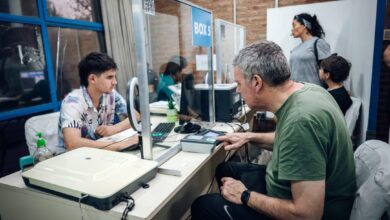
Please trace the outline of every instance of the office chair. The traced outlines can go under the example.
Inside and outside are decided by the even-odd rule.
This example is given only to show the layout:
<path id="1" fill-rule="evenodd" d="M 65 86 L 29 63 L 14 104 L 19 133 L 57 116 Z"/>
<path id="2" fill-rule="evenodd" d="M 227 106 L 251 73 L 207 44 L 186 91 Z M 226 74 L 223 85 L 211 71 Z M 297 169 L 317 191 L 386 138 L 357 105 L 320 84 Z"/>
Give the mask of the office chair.
<path id="1" fill-rule="evenodd" d="M 381 219 L 381 217 L 387 210 L 387 214 L 390 215 L 390 145 L 384 142 L 377 140 L 369 140 L 360 145 L 355 152 L 354 155 L 356 174 L 356 180 L 358 189 L 350 217 L 350 220 L 376 220 Z"/>
<path id="2" fill-rule="evenodd" d="M 66 150 L 58 147 L 58 130 L 59 118 L 60 112 L 55 112 L 51 113 L 35 116 L 28 119 L 25 124 L 25 131 L 26 143 L 27 143 L 30 155 L 33 155 L 36 149 L 37 135 L 36 137 L 37 132 L 42 132 L 42 136 L 46 141 L 46 146 L 52 153 L 57 154 L 63 153 Z"/>

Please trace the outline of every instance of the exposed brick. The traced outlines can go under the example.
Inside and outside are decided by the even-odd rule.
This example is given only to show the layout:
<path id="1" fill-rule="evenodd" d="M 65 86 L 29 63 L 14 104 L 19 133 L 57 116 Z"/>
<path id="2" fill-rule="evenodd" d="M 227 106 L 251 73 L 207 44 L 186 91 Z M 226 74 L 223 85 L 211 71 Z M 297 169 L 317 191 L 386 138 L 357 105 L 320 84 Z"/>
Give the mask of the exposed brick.
<path id="1" fill-rule="evenodd" d="M 151 37 L 153 64 L 153 68 L 156 72 L 160 72 L 161 67 L 167 62 L 172 55 L 181 55 L 187 58 L 197 81 L 201 81 L 204 72 L 196 73 L 195 68 L 195 54 L 208 54 L 205 48 L 192 46 L 191 21 L 191 11 L 189 6 L 183 5 L 180 6 L 177 2 L 164 0 L 155 0 L 156 12 L 166 14 L 163 16 L 150 16 L 151 32 Z M 246 28 L 246 42 L 251 43 L 258 40 L 266 39 L 266 14 L 268 8 L 273 8 L 275 3 L 274 0 L 236 0 L 236 22 Z M 230 22 L 234 22 L 233 11 L 233 0 L 191 0 L 189 1 L 213 12 L 213 19 L 219 18 Z M 312 3 L 325 2 L 330 0 L 279 0 L 279 6 L 286 6 Z"/>

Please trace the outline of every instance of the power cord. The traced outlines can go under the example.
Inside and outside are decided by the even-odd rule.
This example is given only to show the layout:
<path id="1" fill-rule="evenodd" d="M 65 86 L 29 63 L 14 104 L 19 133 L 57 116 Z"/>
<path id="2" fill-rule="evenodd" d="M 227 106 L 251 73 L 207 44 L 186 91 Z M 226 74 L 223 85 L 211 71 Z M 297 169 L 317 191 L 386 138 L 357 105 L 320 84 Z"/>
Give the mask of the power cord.
<path id="1" fill-rule="evenodd" d="M 235 133 L 235 131 L 234 127 L 230 124 L 226 122 L 223 123 L 225 124 L 232 128 L 232 132 Z"/>
<path id="2" fill-rule="evenodd" d="M 81 203 L 82 199 L 86 198 L 90 195 L 86 194 L 84 195 L 83 195 L 79 198 L 78 203 L 79 203 L 79 207 L 81 215 L 81 220 L 84 220 L 83 209 L 82 211 Z"/>
<path id="3" fill-rule="evenodd" d="M 249 155 L 248 143 L 246 143 L 244 147 L 245 153 L 245 159 L 248 164 L 250 162 Z M 240 132 L 242 129 L 242 131 L 246 131 L 245 130 L 241 123 L 235 123 L 236 126 L 237 124 L 240 128 Z M 228 125 L 233 129 L 233 133 L 235 133 L 235 130 L 232 125 L 226 122 L 224 123 Z"/>
<path id="4" fill-rule="evenodd" d="M 238 131 L 245 131 L 245 129 L 242 123 L 238 122 L 233 124 L 236 125 L 240 127 L 240 130 Z"/>
<path id="5" fill-rule="evenodd" d="M 250 163 L 249 152 L 248 147 L 248 143 L 246 143 L 244 147 L 245 149 L 245 154 L 246 162 L 249 163 Z"/>
<path id="6" fill-rule="evenodd" d="M 126 220 L 128 215 L 128 212 L 132 210 L 134 208 L 135 204 L 135 202 L 133 198 L 126 192 L 120 197 L 120 201 L 123 202 L 125 202 L 126 203 L 126 207 L 123 212 L 122 215 L 121 220 Z"/>
<path id="7" fill-rule="evenodd" d="M 242 99 L 241 104 L 244 111 L 243 110 L 244 114 L 244 123 L 242 124 L 247 123 L 247 117 L 246 112 L 245 103 L 244 99 Z"/>
<path id="8" fill-rule="evenodd" d="M 211 191 L 211 189 L 214 183 L 215 178 L 216 180 L 216 176 L 214 173 L 214 176 L 209 186 L 206 194 L 209 194 Z M 229 150 L 224 159 L 224 163 L 232 151 Z"/>

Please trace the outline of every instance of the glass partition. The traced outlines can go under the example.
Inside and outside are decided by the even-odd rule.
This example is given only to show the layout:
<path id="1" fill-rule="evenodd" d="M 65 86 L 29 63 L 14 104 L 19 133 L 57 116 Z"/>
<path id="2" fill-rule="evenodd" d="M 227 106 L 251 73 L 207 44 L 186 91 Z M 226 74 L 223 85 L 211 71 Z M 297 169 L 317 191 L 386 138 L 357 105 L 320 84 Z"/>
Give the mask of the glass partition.
<path id="1" fill-rule="evenodd" d="M 192 36 L 192 6 L 178 1 L 168 0 L 155 0 L 155 15 L 147 15 L 146 21 L 148 29 L 148 46 L 147 51 L 149 59 L 149 72 L 152 71 L 159 81 L 155 89 L 156 99 L 151 101 L 167 100 L 173 99 L 180 109 L 180 123 L 196 119 L 204 121 L 209 119 L 208 113 L 202 112 L 201 105 L 202 101 L 209 104 L 208 93 L 202 94 L 195 89 L 206 82 L 206 76 L 209 69 L 208 57 L 209 47 L 199 46 L 194 46 Z M 163 88 L 166 84 L 170 88 Z"/>
<path id="2" fill-rule="evenodd" d="M 195 89 L 205 81 L 205 76 L 211 67 L 212 29 L 212 16 L 210 12 L 186 1 L 160 0 L 154 1 L 155 11 L 145 10 L 141 0 L 133 0 L 132 5 L 134 24 L 133 28 L 136 44 L 137 75 L 139 84 L 140 103 L 140 107 L 142 130 L 142 154 L 144 159 L 153 159 L 151 147 L 150 112 L 149 101 L 164 101 L 173 100 L 180 109 L 179 115 L 181 123 L 193 120 L 207 120 L 205 116 L 210 112 L 210 120 L 211 124 L 215 122 L 213 110 L 201 111 L 201 106 L 214 109 L 213 80 L 209 80 L 211 86 L 202 91 Z M 150 98 L 154 94 L 156 99 Z"/>
<path id="3" fill-rule="evenodd" d="M 232 63 L 235 56 L 245 45 L 245 27 L 225 21 L 220 19 L 216 19 L 215 22 L 216 33 L 216 37 L 217 73 L 217 83 L 234 83 L 233 72 L 233 68 Z"/>

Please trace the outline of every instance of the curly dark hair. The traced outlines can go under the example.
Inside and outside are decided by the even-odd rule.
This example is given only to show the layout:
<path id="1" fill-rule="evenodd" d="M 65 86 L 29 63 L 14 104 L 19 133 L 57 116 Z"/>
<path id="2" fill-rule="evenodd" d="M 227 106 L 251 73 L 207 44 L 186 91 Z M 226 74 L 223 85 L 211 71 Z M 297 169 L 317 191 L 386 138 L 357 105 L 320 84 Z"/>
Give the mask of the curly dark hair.
<path id="1" fill-rule="evenodd" d="M 319 22 L 316 15 L 311 16 L 310 14 L 306 13 L 302 13 L 294 16 L 294 20 L 298 21 L 300 24 L 304 25 L 312 36 L 315 36 L 319 38 L 323 38 L 325 36 L 325 32 L 324 32 L 322 27 Z"/>

